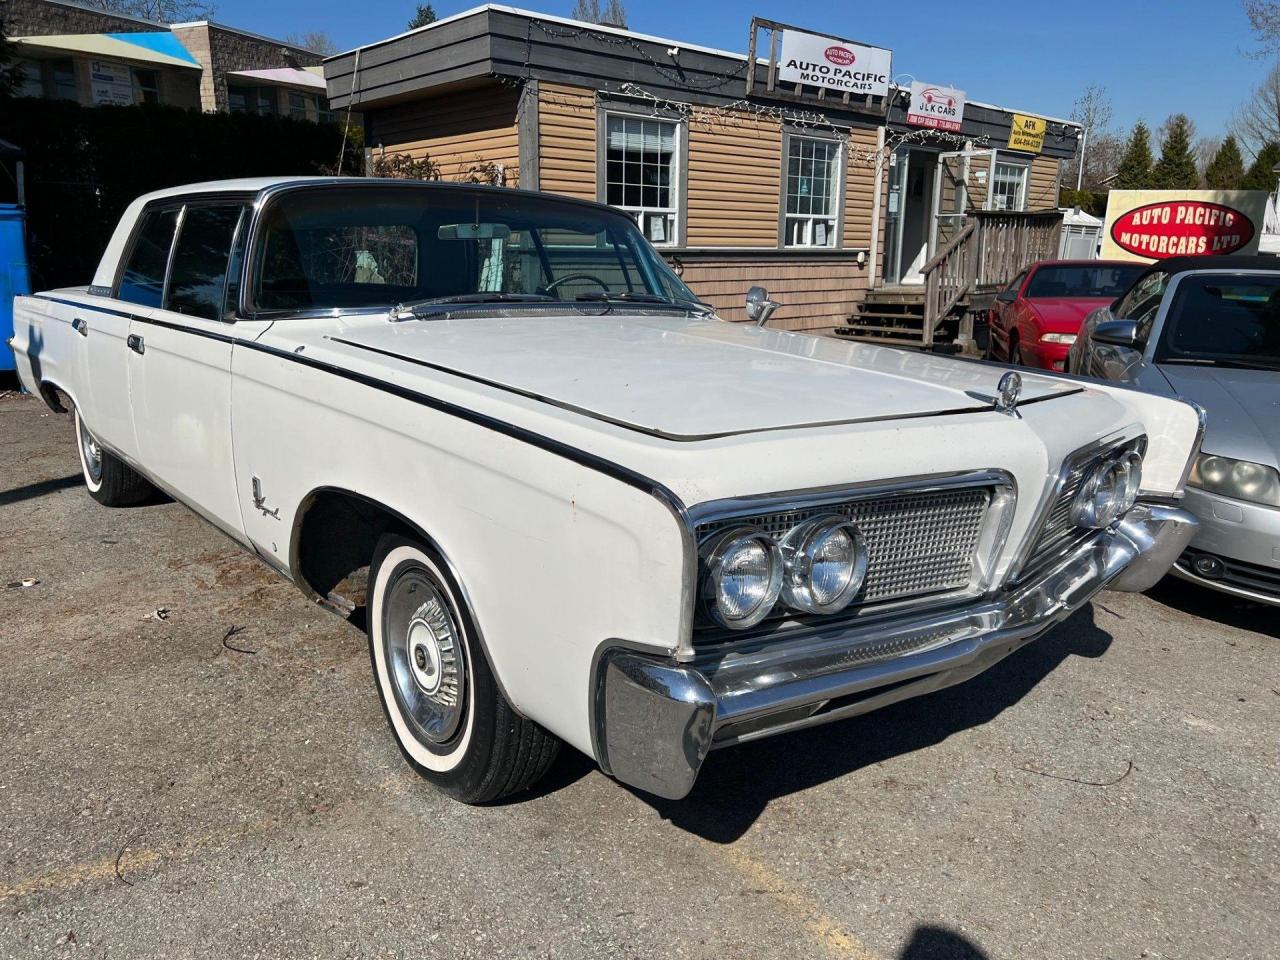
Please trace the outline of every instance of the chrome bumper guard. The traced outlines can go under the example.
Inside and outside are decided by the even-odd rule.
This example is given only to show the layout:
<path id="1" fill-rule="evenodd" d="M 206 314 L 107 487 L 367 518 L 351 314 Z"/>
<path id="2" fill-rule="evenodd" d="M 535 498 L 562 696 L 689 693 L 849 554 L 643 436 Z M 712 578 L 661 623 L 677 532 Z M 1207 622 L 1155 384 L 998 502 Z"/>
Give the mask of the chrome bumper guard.
<path id="1" fill-rule="evenodd" d="M 708 750 L 863 713 L 962 682 L 983 671 L 1062 620 L 1102 589 L 1137 592 L 1153 586 L 1169 569 L 1191 538 L 1198 521 L 1186 511 L 1162 505 L 1138 504 L 1112 529 L 1079 547 L 1033 581 L 965 608 L 921 613 L 873 623 L 848 623 L 702 657 L 687 664 L 617 646 L 607 649 L 597 663 L 594 711 L 596 753 L 602 768 L 621 781 L 658 796 L 679 800 L 691 790 Z"/>

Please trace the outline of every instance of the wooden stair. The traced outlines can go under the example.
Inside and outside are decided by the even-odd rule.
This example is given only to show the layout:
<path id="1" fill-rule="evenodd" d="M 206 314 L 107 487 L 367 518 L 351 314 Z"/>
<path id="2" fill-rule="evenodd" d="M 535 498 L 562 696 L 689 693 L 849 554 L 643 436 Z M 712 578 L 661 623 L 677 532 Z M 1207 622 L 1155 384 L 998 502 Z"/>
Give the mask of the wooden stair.
<path id="1" fill-rule="evenodd" d="M 878 288 L 869 292 L 865 300 L 858 304 L 857 314 L 850 318 L 844 326 L 835 328 L 833 334 L 838 337 L 863 342 L 920 349 L 926 348 L 925 325 L 925 288 L 921 285 Z M 938 350 L 945 345 L 930 342 L 928 346 Z"/>

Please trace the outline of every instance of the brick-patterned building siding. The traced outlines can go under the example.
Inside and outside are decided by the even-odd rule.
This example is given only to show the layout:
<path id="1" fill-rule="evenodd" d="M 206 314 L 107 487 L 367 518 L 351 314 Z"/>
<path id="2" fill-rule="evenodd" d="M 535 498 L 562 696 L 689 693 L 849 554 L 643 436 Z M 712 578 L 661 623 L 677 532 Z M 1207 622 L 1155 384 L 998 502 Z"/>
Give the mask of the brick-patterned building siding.
<path id="1" fill-rule="evenodd" d="M 11 37 L 120 32 L 137 32 L 167 30 L 166 25 L 139 18 L 110 13 L 63 0 L 0 0 L 0 10 L 6 25 L 6 34 Z"/>
<path id="2" fill-rule="evenodd" d="M 226 76 L 228 72 L 286 66 L 301 68 L 319 65 L 323 59 L 322 55 L 275 40 L 225 28 L 215 23 L 200 22 L 189 24 L 177 24 L 172 27 L 173 33 L 204 68 L 200 84 L 201 107 L 206 111 L 226 111 L 229 107 Z"/>

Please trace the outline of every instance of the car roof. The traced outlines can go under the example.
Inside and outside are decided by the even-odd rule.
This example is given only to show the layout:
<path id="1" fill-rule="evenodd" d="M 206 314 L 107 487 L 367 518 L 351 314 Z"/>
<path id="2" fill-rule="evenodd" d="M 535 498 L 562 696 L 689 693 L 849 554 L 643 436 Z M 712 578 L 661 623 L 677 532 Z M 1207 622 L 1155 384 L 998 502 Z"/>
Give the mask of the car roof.
<path id="1" fill-rule="evenodd" d="M 1082 266 L 1118 266 L 1125 265 L 1142 266 L 1140 262 L 1117 259 L 1097 259 L 1075 258 L 1073 259 L 1049 259 L 1038 261 L 1032 264 L 1033 268 L 1062 265 L 1073 266 L 1077 265 Z"/>
<path id="2" fill-rule="evenodd" d="M 1217 255 L 1215 256 L 1189 256 L 1168 258 L 1151 263 L 1147 272 L 1161 271 L 1174 274 L 1202 270 L 1280 271 L 1280 258 L 1269 255 Z"/>

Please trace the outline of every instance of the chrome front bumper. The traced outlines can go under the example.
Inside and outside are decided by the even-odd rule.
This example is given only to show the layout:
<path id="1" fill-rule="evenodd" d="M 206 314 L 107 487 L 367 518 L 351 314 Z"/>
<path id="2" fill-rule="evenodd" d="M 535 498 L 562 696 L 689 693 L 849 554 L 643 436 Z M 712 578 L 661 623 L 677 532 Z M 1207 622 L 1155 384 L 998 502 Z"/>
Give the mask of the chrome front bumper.
<path id="1" fill-rule="evenodd" d="M 1111 530 L 1083 545 L 1034 581 L 967 607 L 843 623 L 704 656 L 686 664 L 617 646 L 606 648 L 596 663 L 593 720 L 597 759 L 604 770 L 627 784 L 675 800 L 690 792 L 708 750 L 868 712 L 891 703 L 945 688 L 975 676 L 1062 620 L 1101 590 L 1142 591 L 1154 585 L 1167 571 L 1193 536 L 1198 521 L 1183 509 L 1140 503 Z"/>

